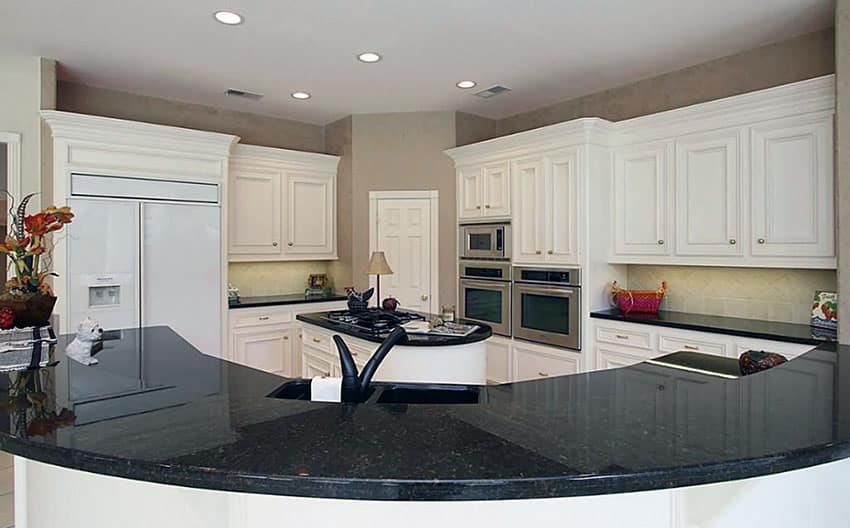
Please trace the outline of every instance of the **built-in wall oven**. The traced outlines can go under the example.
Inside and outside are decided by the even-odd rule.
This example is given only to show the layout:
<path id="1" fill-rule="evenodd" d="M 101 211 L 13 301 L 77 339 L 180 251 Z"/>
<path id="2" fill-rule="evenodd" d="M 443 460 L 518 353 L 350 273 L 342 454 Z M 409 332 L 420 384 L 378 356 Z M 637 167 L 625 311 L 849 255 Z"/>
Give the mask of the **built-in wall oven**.
<path id="1" fill-rule="evenodd" d="M 470 261 L 461 260 L 459 272 L 459 289 L 460 307 L 459 314 L 461 318 L 488 325 L 492 328 L 494 333 L 509 337 L 511 333 L 511 266 L 509 262 L 476 260 Z"/>
<path id="2" fill-rule="evenodd" d="M 579 268 L 568 268 L 552 269 L 528 267 L 515 267 L 513 271 L 512 316 L 512 325 L 513 337 L 546 344 L 581 350 L 581 274 Z"/>
<path id="3" fill-rule="evenodd" d="M 510 235 L 511 231 L 510 224 L 504 223 L 496 224 L 466 224 L 460 226 L 460 251 L 459 255 L 461 259 L 510 260 Z"/>

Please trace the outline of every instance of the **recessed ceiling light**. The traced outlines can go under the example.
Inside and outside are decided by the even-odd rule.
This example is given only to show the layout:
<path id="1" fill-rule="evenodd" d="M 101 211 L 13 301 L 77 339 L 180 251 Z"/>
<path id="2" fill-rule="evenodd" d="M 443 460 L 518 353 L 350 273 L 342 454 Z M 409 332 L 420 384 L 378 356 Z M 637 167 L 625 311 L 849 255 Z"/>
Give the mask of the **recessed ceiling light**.
<path id="1" fill-rule="evenodd" d="M 305 100 L 310 98 L 311 96 L 312 95 L 306 92 L 298 91 L 299 92 L 294 92 L 291 94 L 291 98 L 292 97 L 299 100 Z"/>
<path id="2" fill-rule="evenodd" d="M 373 52 L 365 52 L 358 55 L 358 60 L 365 63 L 375 63 L 381 60 L 381 56 L 377 53 Z"/>
<path id="3" fill-rule="evenodd" d="M 236 13 L 228 11 L 218 11 L 214 13 L 214 18 L 219 22 L 223 24 L 230 25 L 237 25 L 241 24 L 243 20 L 242 16 Z"/>
<path id="4" fill-rule="evenodd" d="M 456 87 L 463 89 L 468 89 L 476 86 L 477 83 L 475 81 L 467 80 L 463 80 L 456 83 Z"/>

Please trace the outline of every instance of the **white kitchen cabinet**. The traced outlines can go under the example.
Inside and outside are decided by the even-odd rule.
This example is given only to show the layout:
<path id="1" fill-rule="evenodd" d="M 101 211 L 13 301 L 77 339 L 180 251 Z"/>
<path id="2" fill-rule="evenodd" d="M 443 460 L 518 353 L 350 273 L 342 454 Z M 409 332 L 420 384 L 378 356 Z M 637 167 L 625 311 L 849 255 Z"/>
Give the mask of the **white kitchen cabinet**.
<path id="1" fill-rule="evenodd" d="M 648 354 L 642 354 L 637 351 L 601 343 L 595 344 L 595 353 L 596 369 L 599 370 L 624 367 L 636 364 L 649 359 Z"/>
<path id="2" fill-rule="evenodd" d="M 699 256 L 738 256 L 742 254 L 742 248 L 740 228 L 742 211 L 741 193 L 742 189 L 741 168 L 741 129 L 692 135 L 676 140 L 675 188 L 676 196 L 675 209 L 676 255 Z"/>
<path id="3" fill-rule="evenodd" d="M 614 169 L 614 251 L 616 255 L 669 255 L 671 251 L 669 220 L 669 205 L 670 199 L 669 186 L 673 145 L 672 140 L 654 143 L 622 147 L 615 152 Z"/>
<path id="4" fill-rule="evenodd" d="M 477 165 L 458 169 L 458 219 L 463 220 L 470 220 L 484 218 L 509 217 L 511 212 L 511 183 L 510 167 L 507 162 L 497 162 L 488 164 Z"/>
<path id="5" fill-rule="evenodd" d="M 309 379 L 320 376 L 328 377 L 334 375 L 334 372 L 337 368 L 336 364 L 325 351 L 317 349 L 304 343 L 302 354 L 302 377 Z"/>
<path id="6" fill-rule="evenodd" d="M 292 370 L 293 350 L 293 331 L 290 324 L 277 324 L 254 327 L 236 329 L 233 336 L 234 350 L 234 358 L 238 363 L 283 376 L 293 377 L 297 374 Z"/>
<path id="7" fill-rule="evenodd" d="M 512 376 L 512 366 L 511 343 L 510 339 L 495 336 L 488 339 L 486 343 L 487 349 L 487 379 L 488 383 L 498 384 L 511 382 Z"/>
<path id="8" fill-rule="evenodd" d="M 266 255 L 279 257 L 282 253 L 281 241 L 282 215 L 281 201 L 282 195 L 281 188 L 283 176 L 283 171 L 233 163 L 230 172 L 230 203 L 241 205 L 231 207 L 229 213 L 229 251 L 231 255 Z"/>
<path id="9" fill-rule="evenodd" d="M 336 239 L 336 170 L 339 158 L 333 156 L 238 144 L 233 150 L 230 162 L 228 201 L 228 257 L 230 261 L 330 260 L 337 258 Z"/>
<path id="10" fill-rule="evenodd" d="M 514 381 L 520 381 L 579 373 L 580 368 L 580 354 L 556 348 L 514 340 L 513 345 L 513 361 Z"/>
<path id="11" fill-rule="evenodd" d="M 515 201 L 513 231 L 513 259 L 515 263 L 526 264 L 550 263 L 555 264 L 577 264 L 579 260 L 578 249 L 578 149 L 571 149 L 535 158 L 517 161 L 513 165 Z"/>
<path id="12" fill-rule="evenodd" d="M 287 172 L 286 177 L 286 213 L 285 230 L 287 242 L 283 252 L 288 256 L 303 259 L 337 259 L 336 244 L 336 191 L 335 187 L 336 175 L 307 172 Z"/>
<path id="13" fill-rule="evenodd" d="M 834 223 L 833 120 L 831 113 L 781 119 L 753 127 L 751 134 L 752 146 L 752 191 L 751 202 L 752 224 L 752 253 L 754 257 L 834 257 Z"/>

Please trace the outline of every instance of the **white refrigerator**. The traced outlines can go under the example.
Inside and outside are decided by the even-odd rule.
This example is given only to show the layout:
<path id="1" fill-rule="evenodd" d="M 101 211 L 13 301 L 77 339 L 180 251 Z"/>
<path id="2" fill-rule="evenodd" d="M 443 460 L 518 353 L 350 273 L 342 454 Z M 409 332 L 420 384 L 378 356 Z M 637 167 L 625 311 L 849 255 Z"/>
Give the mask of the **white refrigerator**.
<path id="1" fill-rule="evenodd" d="M 75 328 L 79 321 L 89 317 L 98 321 L 106 330 L 163 325 L 168 326 L 205 354 L 220 357 L 223 291 L 221 225 L 221 215 L 217 184 L 212 190 L 209 184 L 181 184 L 176 193 L 171 182 L 141 180 L 74 174 L 72 178 L 72 197 L 68 202 L 75 214 L 67 235 L 68 252 L 69 290 L 67 328 Z"/>

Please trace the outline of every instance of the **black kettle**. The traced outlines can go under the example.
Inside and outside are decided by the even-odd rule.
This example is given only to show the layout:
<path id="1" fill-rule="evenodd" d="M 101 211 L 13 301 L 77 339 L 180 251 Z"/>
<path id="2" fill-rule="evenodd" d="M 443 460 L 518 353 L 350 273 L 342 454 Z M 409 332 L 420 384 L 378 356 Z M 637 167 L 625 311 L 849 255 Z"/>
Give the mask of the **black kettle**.
<path id="1" fill-rule="evenodd" d="M 406 330 L 397 326 L 381 344 L 358 375 L 358 371 L 352 355 L 347 345 L 339 335 L 334 335 L 333 339 L 339 354 L 342 373 L 341 396 L 341 403 L 363 403 L 369 395 L 369 388 L 373 377 L 377 369 L 393 347 L 407 338 Z"/>

